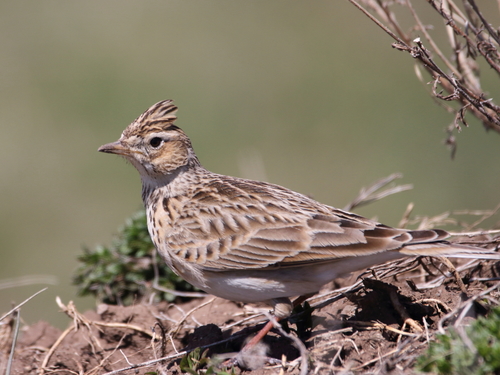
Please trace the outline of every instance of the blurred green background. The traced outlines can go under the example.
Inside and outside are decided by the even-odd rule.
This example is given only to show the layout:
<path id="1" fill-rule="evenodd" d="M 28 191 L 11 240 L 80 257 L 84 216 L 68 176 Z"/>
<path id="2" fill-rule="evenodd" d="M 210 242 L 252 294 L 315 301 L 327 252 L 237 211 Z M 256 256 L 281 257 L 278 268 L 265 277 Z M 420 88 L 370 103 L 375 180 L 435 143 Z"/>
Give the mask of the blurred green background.
<path id="1" fill-rule="evenodd" d="M 100 145 L 117 139 L 123 129 L 149 106 L 163 99 L 174 99 L 179 108 L 177 122 L 191 138 L 201 162 L 207 168 L 219 173 L 267 180 L 310 195 L 327 204 L 342 207 L 356 196 L 360 188 L 394 172 L 404 173 L 403 183 L 413 183 L 415 188 L 356 211 L 395 226 L 409 202 L 415 202 L 415 214 L 434 215 L 451 209 L 491 209 L 499 203 L 499 135 L 485 132 L 476 120 L 469 118 L 471 126 L 458 135 L 458 154 L 453 162 L 444 144 L 445 128 L 454 118 L 434 103 L 416 77 L 410 55 L 391 49 L 392 40 L 346 1 L 255 0 L 251 1 L 133 1 L 129 0 L 85 1 L 15 1 L 0 1 L 0 123 L 1 131 L 0 282 L 21 276 L 56 275 L 58 283 L 23 307 L 20 315 L 29 323 L 44 319 L 63 328 L 69 321 L 54 304 L 55 296 L 74 301 L 82 311 L 96 304 L 89 298 L 78 298 L 71 281 L 82 246 L 110 242 L 119 225 L 141 206 L 138 172 L 118 158 L 96 152 Z M 8 311 L 12 301 L 19 303 L 44 285 L 40 284 L 0 289 L 0 311 Z M 492 97 L 499 99 L 498 78 L 488 69 L 483 69 L 483 79 Z M 428 22 L 436 22 L 435 35 L 442 31 L 442 23 L 428 10 Z"/>

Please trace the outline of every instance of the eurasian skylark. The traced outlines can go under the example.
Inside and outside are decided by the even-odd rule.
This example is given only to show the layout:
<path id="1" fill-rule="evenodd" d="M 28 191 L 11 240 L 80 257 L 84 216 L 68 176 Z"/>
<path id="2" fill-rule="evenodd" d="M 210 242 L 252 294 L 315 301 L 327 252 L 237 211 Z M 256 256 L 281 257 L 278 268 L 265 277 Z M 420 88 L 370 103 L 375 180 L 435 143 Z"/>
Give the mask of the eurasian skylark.
<path id="1" fill-rule="evenodd" d="M 470 258 L 499 259 L 499 253 L 477 248 L 454 245 L 444 241 L 449 234 L 443 230 L 411 230 L 392 228 L 357 215 L 322 204 L 306 196 L 277 185 L 216 174 L 202 167 L 186 134 L 174 124 L 177 108 L 170 99 L 153 105 L 126 128 L 118 141 L 101 146 L 98 151 L 124 156 L 139 171 L 142 181 L 142 198 L 147 211 L 149 233 L 160 255 L 174 272 L 198 288 L 216 296 L 235 301 L 250 302 L 268 301 L 275 309 L 275 315 L 279 318 L 287 317 L 291 311 L 290 297 L 317 292 L 323 285 L 342 275 L 377 264 L 407 256 L 440 256 Z"/>

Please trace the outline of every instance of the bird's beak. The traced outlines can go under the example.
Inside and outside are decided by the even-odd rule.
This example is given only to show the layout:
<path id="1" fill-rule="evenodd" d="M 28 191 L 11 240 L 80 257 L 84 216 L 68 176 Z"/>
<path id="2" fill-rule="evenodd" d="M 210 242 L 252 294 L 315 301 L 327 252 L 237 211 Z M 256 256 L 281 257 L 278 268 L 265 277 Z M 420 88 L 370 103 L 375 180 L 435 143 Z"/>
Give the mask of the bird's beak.
<path id="1" fill-rule="evenodd" d="M 102 152 L 114 154 L 125 156 L 129 156 L 131 151 L 120 142 L 116 140 L 116 142 L 109 143 L 101 146 L 97 151 Z"/>

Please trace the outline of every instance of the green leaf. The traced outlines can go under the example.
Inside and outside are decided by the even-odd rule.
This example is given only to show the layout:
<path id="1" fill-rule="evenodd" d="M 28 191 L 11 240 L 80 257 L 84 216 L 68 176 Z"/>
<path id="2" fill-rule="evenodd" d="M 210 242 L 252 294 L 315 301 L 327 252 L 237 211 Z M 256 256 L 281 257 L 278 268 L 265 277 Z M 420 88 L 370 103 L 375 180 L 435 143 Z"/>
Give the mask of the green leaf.
<path id="1" fill-rule="evenodd" d="M 168 288 L 183 291 L 196 291 L 194 287 L 174 274 L 157 255 L 147 229 L 147 222 L 145 210 L 141 210 L 126 220 L 125 224 L 119 231 L 111 246 L 98 245 L 95 249 L 83 248 L 83 253 L 77 259 L 81 263 L 72 281 L 77 286 L 79 295 L 93 295 L 101 302 L 112 304 L 120 303 L 126 305 L 136 302 L 141 299 L 145 299 L 154 293 L 157 301 L 165 300 L 174 301 L 177 297 L 167 293 L 154 291 L 151 287 L 155 277 L 154 263 L 158 264 L 158 283 Z"/>
<path id="2" fill-rule="evenodd" d="M 446 335 L 438 335 L 435 342 L 430 343 L 429 347 L 426 353 L 417 360 L 417 367 L 424 372 L 434 372 L 438 374 L 491 375 L 500 373 L 500 307 L 496 307 L 491 312 L 488 317 L 481 317 L 464 329 L 463 333 L 459 334 L 455 329 L 450 328 Z M 464 334 L 467 338 L 467 341 L 472 343 L 472 347 L 468 346 L 464 341 Z"/>

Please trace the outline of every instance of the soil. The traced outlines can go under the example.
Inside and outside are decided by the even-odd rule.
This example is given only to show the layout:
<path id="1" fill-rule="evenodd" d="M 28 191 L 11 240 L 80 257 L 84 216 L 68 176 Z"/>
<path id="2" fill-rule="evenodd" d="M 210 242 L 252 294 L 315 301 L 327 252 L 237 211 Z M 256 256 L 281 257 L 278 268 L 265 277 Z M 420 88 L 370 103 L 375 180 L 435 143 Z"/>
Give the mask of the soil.
<path id="1" fill-rule="evenodd" d="M 234 372 L 255 375 L 287 373 L 298 374 L 307 364 L 309 373 L 325 374 L 336 373 L 355 373 L 414 374 L 415 359 L 427 348 L 428 338 L 433 339 L 439 325 L 464 324 L 478 315 L 486 313 L 489 308 L 480 297 L 489 288 L 492 297 L 498 299 L 500 292 L 494 286 L 500 272 L 500 264 L 492 261 L 455 264 L 460 276 L 456 277 L 445 264 L 425 258 L 418 260 L 406 260 L 380 266 L 362 274 L 343 279 L 308 300 L 308 305 L 302 305 L 282 326 L 291 333 L 279 332 L 276 328 L 266 336 L 263 343 L 239 360 L 251 369 L 243 370 L 235 366 Z M 24 327 L 17 342 L 10 374 L 104 374 L 108 373 L 133 374 L 183 374 L 181 359 L 187 356 L 185 352 L 201 347 L 201 353 L 212 360 L 191 361 L 188 365 L 193 371 L 211 366 L 218 371 L 216 362 L 231 358 L 239 351 L 246 339 L 263 326 L 268 319 L 265 314 L 254 314 L 256 308 L 209 296 L 176 304 L 162 303 L 154 305 L 142 304 L 127 306 L 100 305 L 96 310 L 80 314 L 71 303 L 59 305 L 71 318 L 68 330 L 62 331 L 42 322 Z M 0 330 L 0 372 L 4 374 L 12 338 L 12 324 L 4 320 Z M 307 351 L 301 356 L 300 348 L 295 342 L 298 337 Z M 153 362 L 146 366 L 136 366 L 163 357 L 167 359 Z M 467 314 L 460 314 L 465 307 L 469 309 Z"/>

